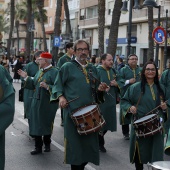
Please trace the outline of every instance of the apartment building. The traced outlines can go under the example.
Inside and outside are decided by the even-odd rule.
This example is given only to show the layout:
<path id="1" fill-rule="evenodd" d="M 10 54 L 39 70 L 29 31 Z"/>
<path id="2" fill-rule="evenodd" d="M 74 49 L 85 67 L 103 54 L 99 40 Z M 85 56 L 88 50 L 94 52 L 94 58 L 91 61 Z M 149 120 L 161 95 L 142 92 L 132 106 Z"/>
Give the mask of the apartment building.
<path id="1" fill-rule="evenodd" d="M 82 38 L 87 39 L 91 45 L 92 49 L 92 54 L 94 54 L 98 55 L 98 5 L 98 0 L 80 0 L 79 23 L 79 27 L 81 34 Z M 137 54 L 139 57 L 138 65 L 142 65 L 146 62 L 148 45 L 148 10 L 146 7 L 139 10 L 132 10 L 132 32 L 131 36 L 132 36 L 131 40 L 132 52 Z M 127 14 L 121 14 L 119 26 L 118 38 L 117 41 L 118 45 L 117 46 L 117 54 L 126 56 L 127 50 L 126 51 L 127 43 L 127 33 L 129 18 L 129 12 L 125 13 Z M 107 50 L 109 33 L 112 16 L 112 12 L 114 7 L 114 4 L 115 0 L 106 0 L 105 24 L 105 30 L 104 34 L 105 38 L 105 53 Z M 165 17 L 166 13 L 165 12 L 167 8 L 169 11 L 169 16 L 170 14 L 170 0 L 157 0 L 157 4 L 161 6 L 161 10 L 160 14 L 161 20 L 161 24 L 164 28 L 165 26 Z M 164 44 L 161 44 L 159 50 L 159 61 L 160 67 L 162 67 L 164 58 L 163 59 L 164 49 Z M 153 9 L 154 13 L 154 27 L 158 26 L 157 25 L 158 11 L 157 7 Z M 168 40 L 168 55 L 170 59 L 170 31 L 169 29 Z M 142 5 L 143 1 L 144 0 L 139 0 L 140 4 Z M 129 8 L 129 3 L 128 5 L 128 10 Z M 168 27 L 170 28 L 170 24 Z"/>

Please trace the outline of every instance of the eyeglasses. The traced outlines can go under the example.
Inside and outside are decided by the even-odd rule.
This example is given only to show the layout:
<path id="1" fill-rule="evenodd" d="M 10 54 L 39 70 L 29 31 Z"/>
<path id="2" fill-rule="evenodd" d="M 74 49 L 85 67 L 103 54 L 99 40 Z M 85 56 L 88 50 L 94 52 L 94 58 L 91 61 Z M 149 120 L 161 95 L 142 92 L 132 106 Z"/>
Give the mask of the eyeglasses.
<path id="1" fill-rule="evenodd" d="M 150 72 L 155 72 L 157 70 L 154 68 L 146 68 L 145 71 Z"/>
<path id="2" fill-rule="evenodd" d="M 88 50 L 88 48 L 83 48 L 85 49 L 81 48 L 77 48 L 79 49 L 75 49 L 79 52 L 84 52 L 82 51 L 87 52 Z"/>
<path id="3" fill-rule="evenodd" d="M 139 59 L 135 58 L 130 59 L 128 60 L 136 60 L 137 61 Z"/>

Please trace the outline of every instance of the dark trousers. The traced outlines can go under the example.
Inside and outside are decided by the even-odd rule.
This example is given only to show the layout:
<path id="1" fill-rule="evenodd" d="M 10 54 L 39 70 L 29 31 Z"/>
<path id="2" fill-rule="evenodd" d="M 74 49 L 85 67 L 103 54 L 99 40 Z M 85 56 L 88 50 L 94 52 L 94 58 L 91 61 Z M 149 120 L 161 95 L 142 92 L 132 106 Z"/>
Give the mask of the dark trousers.
<path id="1" fill-rule="evenodd" d="M 129 134 L 129 124 L 125 124 L 127 125 L 122 125 L 122 131 L 123 135 Z"/>
<path id="2" fill-rule="evenodd" d="M 71 170 L 84 170 L 85 166 L 89 163 L 87 162 L 84 163 L 80 165 L 71 165 Z"/>
<path id="3" fill-rule="evenodd" d="M 63 122 L 63 109 L 61 107 L 61 119 Z"/>
<path id="4" fill-rule="evenodd" d="M 99 146 L 104 146 L 105 143 L 104 136 L 107 132 L 107 130 L 106 130 L 102 132 L 99 132 L 98 136 L 99 142 Z"/>
<path id="5" fill-rule="evenodd" d="M 137 151 L 136 149 L 136 151 L 134 160 L 135 164 L 136 170 L 143 170 L 143 164 L 140 163 L 139 158 Z"/>
<path id="6" fill-rule="evenodd" d="M 42 149 L 42 147 L 44 142 L 45 146 L 49 146 L 51 142 L 51 134 L 49 135 L 44 135 L 43 137 L 41 136 L 34 136 L 35 138 L 35 148 L 37 148 Z"/>

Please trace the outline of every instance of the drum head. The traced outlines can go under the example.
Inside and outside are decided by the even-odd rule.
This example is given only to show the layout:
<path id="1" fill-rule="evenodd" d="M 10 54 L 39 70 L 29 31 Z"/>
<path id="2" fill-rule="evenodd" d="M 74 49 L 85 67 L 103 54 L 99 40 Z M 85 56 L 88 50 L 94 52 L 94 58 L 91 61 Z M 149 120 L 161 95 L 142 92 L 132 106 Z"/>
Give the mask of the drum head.
<path id="1" fill-rule="evenodd" d="M 170 170 L 170 161 L 160 161 L 152 163 L 152 165 L 151 166 L 159 170 Z"/>
<path id="2" fill-rule="evenodd" d="M 135 121 L 134 123 L 137 123 L 144 122 L 144 121 L 149 119 L 155 116 L 157 114 L 150 114 L 152 115 L 148 115 L 141 118 Z"/>
<path id="3" fill-rule="evenodd" d="M 97 105 L 89 105 L 91 106 L 87 106 L 79 110 L 73 114 L 73 117 L 79 116 L 89 112 L 94 109 Z"/>

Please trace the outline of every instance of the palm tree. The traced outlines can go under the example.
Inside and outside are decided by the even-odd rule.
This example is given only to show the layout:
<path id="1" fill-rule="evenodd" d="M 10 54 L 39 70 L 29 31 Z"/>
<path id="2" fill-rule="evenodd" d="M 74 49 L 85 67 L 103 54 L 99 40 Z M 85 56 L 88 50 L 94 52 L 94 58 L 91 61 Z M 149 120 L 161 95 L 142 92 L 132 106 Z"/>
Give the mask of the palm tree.
<path id="1" fill-rule="evenodd" d="M 14 20 L 15 12 L 14 8 L 15 10 L 14 4 L 15 4 L 14 0 L 11 0 L 10 3 L 10 26 L 9 37 L 7 43 L 7 55 L 8 59 L 10 56 L 10 52 L 11 42 L 14 25 Z"/>
<path id="2" fill-rule="evenodd" d="M 115 56 L 116 51 L 117 47 L 117 42 L 118 34 L 119 24 L 120 16 L 121 12 L 122 2 L 121 0 L 116 0 L 114 6 L 113 12 L 112 15 L 112 19 L 110 29 L 108 44 L 108 48 L 107 52 L 113 56 Z"/>
<path id="3" fill-rule="evenodd" d="M 105 0 L 98 0 L 98 36 L 99 52 L 99 56 L 101 56 L 104 52 L 104 35 L 105 19 Z"/>
<path id="4" fill-rule="evenodd" d="M 155 58 L 154 57 L 154 47 L 153 49 L 154 45 L 154 41 L 152 37 L 153 27 L 153 7 L 148 7 L 148 27 L 149 33 L 148 31 L 149 35 L 148 37 L 149 45 L 147 55 L 147 60 Z"/>
<path id="5" fill-rule="evenodd" d="M 43 36 L 44 50 L 45 51 L 47 51 L 47 46 L 46 37 L 44 23 L 45 22 L 47 21 L 47 17 L 45 18 L 46 15 L 44 15 L 44 9 L 43 11 L 44 4 L 44 0 L 36 0 L 36 2 L 35 2 L 39 11 L 39 17 L 42 30 Z"/>
<path id="6" fill-rule="evenodd" d="M 57 4 L 55 18 L 54 34 L 54 36 L 60 37 L 61 31 L 61 18 L 62 4 L 62 0 L 57 0 Z M 58 52 L 58 47 L 53 47 L 53 59 L 57 61 L 56 62 L 58 61 L 58 56 L 57 58 Z"/>
<path id="7" fill-rule="evenodd" d="M 72 33 L 70 19 L 70 15 L 68 5 L 68 1 L 66 0 L 64 0 L 64 7 L 66 19 L 66 34 L 69 34 L 70 36 L 71 39 L 72 37 Z"/>

